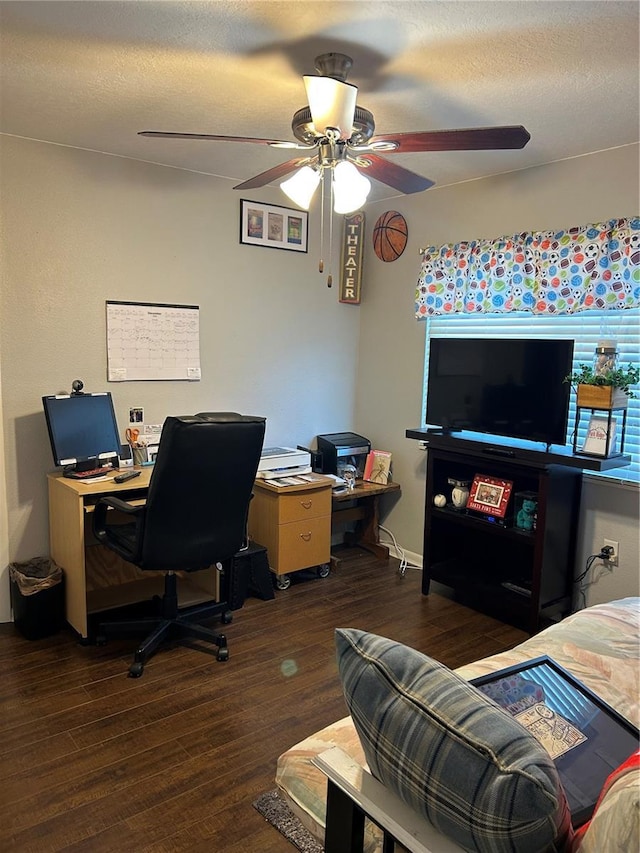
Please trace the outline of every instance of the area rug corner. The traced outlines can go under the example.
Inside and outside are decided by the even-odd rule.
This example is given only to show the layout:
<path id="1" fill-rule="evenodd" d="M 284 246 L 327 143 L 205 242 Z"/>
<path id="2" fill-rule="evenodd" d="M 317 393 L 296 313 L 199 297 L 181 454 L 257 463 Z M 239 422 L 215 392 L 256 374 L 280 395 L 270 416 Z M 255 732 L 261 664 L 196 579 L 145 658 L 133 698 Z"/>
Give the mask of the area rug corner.
<path id="1" fill-rule="evenodd" d="M 323 847 L 300 822 L 280 796 L 278 790 L 275 789 L 259 796 L 252 804 L 254 808 L 292 844 L 302 853 L 323 853 Z"/>

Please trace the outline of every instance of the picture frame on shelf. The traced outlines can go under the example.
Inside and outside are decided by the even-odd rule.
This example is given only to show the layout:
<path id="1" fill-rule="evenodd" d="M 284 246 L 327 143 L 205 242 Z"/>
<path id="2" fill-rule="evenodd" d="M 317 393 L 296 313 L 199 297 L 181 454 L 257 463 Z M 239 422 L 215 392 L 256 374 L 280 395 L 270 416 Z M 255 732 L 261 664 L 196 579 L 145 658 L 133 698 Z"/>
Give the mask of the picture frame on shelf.
<path id="1" fill-rule="evenodd" d="M 308 248 L 308 212 L 241 198 L 240 203 L 240 243 L 245 244 L 307 253 Z"/>
<path id="2" fill-rule="evenodd" d="M 612 454 L 615 449 L 616 435 L 616 419 L 612 417 L 592 414 L 590 418 L 585 439 L 582 449 L 584 454 L 606 457 Z"/>
<path id="3" fill-rule="evenodd" d="M 391 452 L 378 450 L 371 450 L 367 456 L 363 477 L 364 481 L 385 485 L 389 483 L 392 454 Z"/>
<path id="4" fill-rule="evenodd" d="M 467 509 L 500 519 L 504 519 L 505 517 L 513 485 L 511 481 L 480 474 L 476 474 L 472 482 L 467 503 Z"/>

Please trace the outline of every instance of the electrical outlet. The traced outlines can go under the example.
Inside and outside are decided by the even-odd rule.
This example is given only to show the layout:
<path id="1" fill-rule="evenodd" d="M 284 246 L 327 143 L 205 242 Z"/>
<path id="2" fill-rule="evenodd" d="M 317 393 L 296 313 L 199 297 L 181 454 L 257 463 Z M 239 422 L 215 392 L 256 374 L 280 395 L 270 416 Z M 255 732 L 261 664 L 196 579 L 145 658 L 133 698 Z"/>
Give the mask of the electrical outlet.
<path id="1" fill-rule="evenodd" d="M 617 565 L 619 557 L 619 543 L 616 541 L 604 538 L 603 547 L 608 547 L 613 549 L 607 561 L 611 565 Z"/>

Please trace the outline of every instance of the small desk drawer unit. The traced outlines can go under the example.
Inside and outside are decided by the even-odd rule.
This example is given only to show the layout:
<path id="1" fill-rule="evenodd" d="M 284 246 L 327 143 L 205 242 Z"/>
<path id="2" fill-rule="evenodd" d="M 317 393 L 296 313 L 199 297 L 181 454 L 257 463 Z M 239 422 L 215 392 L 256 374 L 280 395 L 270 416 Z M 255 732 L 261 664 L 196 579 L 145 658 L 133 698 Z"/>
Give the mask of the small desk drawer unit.
<path id="1" fill-rule="evenodd" d="M 309 483 L 304 486 L 276 487 L 257 480 L 250 508 L 249 531 L 250 538 L 266 547 L 271 570 L 278 576 L 303 569 L 328 563 L 330 559 L 331 529 L 331 481 L 321 480 L 316 483 Z"/>

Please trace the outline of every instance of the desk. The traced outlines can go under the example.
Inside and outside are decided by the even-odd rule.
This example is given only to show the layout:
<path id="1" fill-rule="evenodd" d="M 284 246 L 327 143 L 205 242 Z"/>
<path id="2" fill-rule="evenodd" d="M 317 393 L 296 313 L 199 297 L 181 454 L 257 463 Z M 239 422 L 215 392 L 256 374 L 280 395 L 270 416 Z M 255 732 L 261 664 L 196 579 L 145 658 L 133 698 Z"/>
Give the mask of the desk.
<path id="1" fill-rule="evenodd" d="M 112 478 L 92 483 L 83 483 L 55 474 L 48 474 L 50 549 L 52 559 L 65 571 L 66 619 L 84 640 L 88 637 L 88 615 L 121 606 L 151 599 L 155 595 L 162 595 L 164 586 L 164 573 L 142 571 L 96 541 L 92 532 L 92 514 L 100 496 L 115 495 L 133 504 L 144 504 L 153 468 L 142 468 L 140 477 L 121 484 L 115 484 Z M 219 599 L 219 576 L 215 567 L 202 571 L 189 573 L 180 585 L 180 607 Z"/>
<path id="2" fill-rule="evenodd" d="M 379 499 L 381 495 L 400 490 L 400 484 L 392 482 L 385 485 L 364 481 L 357 481 L 355 488 L 344 493 L 332 496 L 332 529 L 345 522 L 357 521 L 356 531 L 345 533 L 345 544 L 351 546 L 359 546 L 371 552 L 380 560 L 386 560 L 389 556 L 389 548 L 381 543 L 379 539 Z M 349 506 L 342 506 L 348 502 Z"/>

